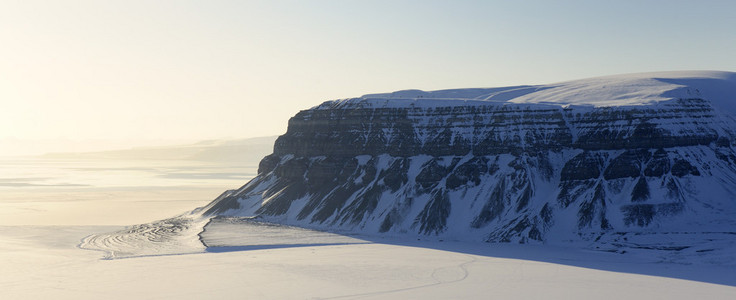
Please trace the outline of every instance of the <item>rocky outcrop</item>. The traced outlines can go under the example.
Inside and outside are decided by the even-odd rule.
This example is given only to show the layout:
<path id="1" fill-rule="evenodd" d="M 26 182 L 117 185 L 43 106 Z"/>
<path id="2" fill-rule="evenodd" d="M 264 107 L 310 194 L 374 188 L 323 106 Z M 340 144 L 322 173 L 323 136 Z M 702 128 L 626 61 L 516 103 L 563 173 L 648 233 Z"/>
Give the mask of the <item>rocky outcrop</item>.
<path id="1" fill-rule="evenodd" d="M 661 101 L 651 105 L 619 106 L 585 106 L 481 101 L 467 103 L 413 100 L 396 105 L 378 105 L 366 98 L 326 102 L 314 108 L 299 112 L 289 122 L 287 133 L 277 139 L 272 154 L 263 159 L 256 178 L 241 188 L 224 194 L 198 212 L 207 215 L 256 216 L 278 222 L 312 227 L 385 234 L 436 236 L 447 238 L 510 242 L 542 242 L 592 238 L 597 234 L 643 230 L 672 230 L 702 224 L 702 216 L 714 217 L 721 224 L 733 224 L 736 204 L 736 153 L 731 145 L 735 138 L 733 119 L 716 110 L 709 99 L 692 97 Z"/>

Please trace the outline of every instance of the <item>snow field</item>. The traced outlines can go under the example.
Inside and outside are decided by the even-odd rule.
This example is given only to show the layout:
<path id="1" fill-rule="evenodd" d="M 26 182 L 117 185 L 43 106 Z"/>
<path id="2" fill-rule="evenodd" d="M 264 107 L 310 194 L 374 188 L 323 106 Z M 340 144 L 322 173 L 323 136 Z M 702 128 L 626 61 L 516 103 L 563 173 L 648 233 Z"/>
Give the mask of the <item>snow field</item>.
<path id="1" fill-rule="evenodd" d="M 736 292 L 736 276 L 734 269 L 650 263 L 643 261 L 622 262 L 619 255 L 540 246 L 500 244 L 495 245 L 468 243 L 387 240 L 376 242 L 322 246 L 279 246 L 258 250 L 139 257 L 126 259 L 101 260 L 99 252 L 76 249 L 75 245 L 83 236 L 111 228 L 89 227 L 10 227 L 0 227 L 0 262 L 3 266 L 0 281 L 3 299 L 337 299 L 486 299 L 490 298 L 535 299 L 543 298 L 650 299 L 732 299 Z M 698 281 L 659 277 L 667 274 L 704 281 Z M 258 237 L 257 233 L 251 231 L 250 237 Z"/>

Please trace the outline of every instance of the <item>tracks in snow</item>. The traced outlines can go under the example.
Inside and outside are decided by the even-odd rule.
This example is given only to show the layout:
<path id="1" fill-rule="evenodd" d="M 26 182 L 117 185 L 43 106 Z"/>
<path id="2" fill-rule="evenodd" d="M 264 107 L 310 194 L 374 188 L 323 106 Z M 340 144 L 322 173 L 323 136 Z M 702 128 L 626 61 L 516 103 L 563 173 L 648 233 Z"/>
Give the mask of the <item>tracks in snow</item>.
<path id="1" fill-rule="evenodd" d="M 469 276 L 468 266 L 476 262 L 477 258 L 472 255 L 464 255 L 469 259 L 455 266 L 447 266 L 434 269 L 431 274 L 431 278 L 436 282 L 417 286 L 388 290 L 367 293 L 347 295 L 333 297 L 321 298 L 319 299 L 349 299 L 376 296 L 383 296 L 395 293 L 426 288 L 441 285 L 450 284 L 463 281 Z"/>
<path id="2" fill-rule="evenodd" d="M 176 217 L 150 223 L 135 225 L 119 231 L 108 233 L 92 235 L 84 238 L 78 248 L 105 252 L 105 259 L 111 259 L 148 256 L 182 254 L 203 252 L 206 248 L 197 237 L 209 219 L 200 219 L 189 217 Z"/>

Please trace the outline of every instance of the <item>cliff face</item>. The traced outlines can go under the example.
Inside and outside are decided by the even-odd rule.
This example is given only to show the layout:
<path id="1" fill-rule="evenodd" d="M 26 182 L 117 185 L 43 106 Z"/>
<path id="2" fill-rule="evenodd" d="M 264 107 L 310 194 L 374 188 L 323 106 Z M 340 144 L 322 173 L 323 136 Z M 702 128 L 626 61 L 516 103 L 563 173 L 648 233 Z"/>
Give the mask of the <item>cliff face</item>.
<path id="1" fill-rule="evenodd" d="M 661 98 L 625 105 L 601 105 L 597 103 L 560 103 L 553 92 L 575 84 L 550 86 L 440 91 L 431 93 L 413 91 L 326 102 L 314 108 L 300 112 L 290 120 L 287 132 L 275 142 L 274 153 L 261 160 L 258 176 L 240 189 L 227 192 L 198 212 L 207 215 L 257 216 L 282 223 L 361 232 L 403 235 L 424 235 L 473 240 L 516 242 L 547 242 L 571 240 L 599 240 L 604 236 L 614 243 L 618 237 L 628 232 L 721 231 L 736 224 L 736 155 L 733 147 L 735 123 L 729 113 L 720 109 L 696 87 L 677 85 L 680 97 Z M 541 93 L 547 93 L 552 102 L 529 101 L 546 95 Z M 444 98 L 448 94 L 462 94 L 467 98 Z M 609 79 L 614 87 L 621 81 Z"/>

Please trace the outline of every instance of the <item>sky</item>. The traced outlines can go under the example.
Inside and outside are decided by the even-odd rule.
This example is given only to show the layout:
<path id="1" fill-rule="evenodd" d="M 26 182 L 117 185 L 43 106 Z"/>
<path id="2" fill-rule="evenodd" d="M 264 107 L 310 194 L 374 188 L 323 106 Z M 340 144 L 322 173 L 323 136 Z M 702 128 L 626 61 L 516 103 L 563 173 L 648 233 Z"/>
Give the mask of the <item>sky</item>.
<path id="1" fill-rule="evenodd" d="M 433 90 L 450 88 L 491 87 L 525 84 L 542 84 L 603 75 L 670 70 L 713 70 L 736 71 L 736 1 L 633 0 L 629 1 L 385 1 L 74 1 L 1 0 L 0 11 L 0 155 L 63 151 L 82 151 L 214 139 L 231 139 L 284 134 L 288 118 L 323 101 L 405 89 Z"/>

